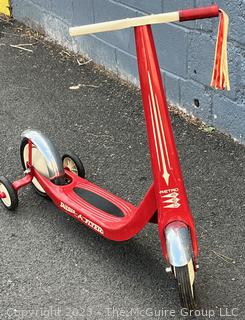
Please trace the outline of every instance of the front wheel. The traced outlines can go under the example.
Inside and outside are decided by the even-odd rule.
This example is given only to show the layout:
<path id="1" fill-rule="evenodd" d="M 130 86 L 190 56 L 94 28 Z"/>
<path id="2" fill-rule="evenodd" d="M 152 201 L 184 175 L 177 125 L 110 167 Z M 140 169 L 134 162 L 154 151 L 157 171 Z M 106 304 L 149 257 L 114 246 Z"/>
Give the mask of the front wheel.
<path id="1" fill-rule="evenodd" d="M 188 309 L 189 311 L 197 309 L 197 305 L 195 287 L 194 283 L 195 281 L 195 275 L 194 264 L 192 260 L 188 263 L 189 264 L 179 267 L 173 267 L 174 273 L 177 281 L 179 292 L 182 307 Z"/>

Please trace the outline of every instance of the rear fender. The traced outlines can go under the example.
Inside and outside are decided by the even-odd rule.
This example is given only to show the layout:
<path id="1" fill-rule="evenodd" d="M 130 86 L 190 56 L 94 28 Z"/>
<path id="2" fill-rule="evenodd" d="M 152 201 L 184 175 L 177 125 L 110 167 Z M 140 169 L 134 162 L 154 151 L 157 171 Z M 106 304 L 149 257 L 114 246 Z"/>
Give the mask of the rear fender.
<path id="1" fill-rule="evenodd" d="M 48 171 L 48 178 L 51 180 L 55 180 L 61 178 L 59 177 L 64 177 L 65 173 L 62 162 L 61 158 L 58 151 L 54 145 L 52 143 L 47 136 L 36 130 L 27 130 L 22 133 L 21 138 L 30 140 L 39 150 L 45 159 Z"/>

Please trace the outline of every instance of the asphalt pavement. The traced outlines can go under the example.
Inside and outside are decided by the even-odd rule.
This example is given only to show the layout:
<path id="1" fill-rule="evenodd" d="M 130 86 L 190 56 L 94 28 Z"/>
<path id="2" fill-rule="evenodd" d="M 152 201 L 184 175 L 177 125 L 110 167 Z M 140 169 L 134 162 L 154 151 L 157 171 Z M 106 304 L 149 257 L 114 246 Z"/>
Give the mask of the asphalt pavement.
<path id="1" fill-rule="evenodd" d="M 132 239 L 123 243 L 117 243 L 104 239 L 57 209 L 51 201 L 38 196 L 29 185 L 20 192 L 20 205 L 15 213 L 8 212 L 0 205 L 0 319 L 180 319 L 187 318 L 183 309 L 181 314 L 177 289 L 173 278 L 164 271 L 165 265 L 161 252 L 156 225 L 148 225 Z M 30 127 L 45 132 L 58 147 L 61 153 L 71 150 L 79 154 L 84 163 L 88 179 L 137 205 L 152 181 L 140 92 L 103 69 L 91 62 L 79 65 L 75 57 L 57 45 L 48 42 L 17 23 L 12 24 L 0 22 L 0 152 L 1 174 L 13 180 L 22 175 L 19 150 L 21 132 Z M 202 309 L 196 315 L 196 319 L 245 319 L 244 297 L 245 293 L 245 200 L 245 148 L 223 134 L 216 132 L 208 132 L 177 115 L 171 114 L 172 121 L 190 202 L 198 232 L 200 252 L 197 288 Z M 28 51 L 12 46 L 24 44 Z M 68 88 L 79 85 L 79 89 L 73 90 Z"/>

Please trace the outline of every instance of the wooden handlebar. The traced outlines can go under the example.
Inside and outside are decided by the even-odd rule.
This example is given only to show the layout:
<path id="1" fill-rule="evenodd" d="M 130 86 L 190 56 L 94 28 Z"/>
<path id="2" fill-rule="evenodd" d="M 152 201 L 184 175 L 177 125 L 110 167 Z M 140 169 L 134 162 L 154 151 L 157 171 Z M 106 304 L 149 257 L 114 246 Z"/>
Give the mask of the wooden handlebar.
<path id="1" fill-rule="evenodd" d="M 70 28 L 69 31 L 70 35 L 73 36 L 86 35 L 86 34 L 102 32 L 109 31 L 119 30 L 142 25 L 173 22 L 179 21 L 179 12 L 172 12 L 170 13 L 166 13 L 151 15 L 140 17 L 123 19 L 119 20 L 112 21 L 93 24 Z"/>
<path id="2" fill-rule="evenodd" d="M 213 5 L 206 7 L 189 9 L 173 12 L 149 15 L 140 17 L 130 18 L 93 24 L 75 27 L 69 28 L 69 32 L 71 36 L 77 36 L 108 31 L 112 31 L 124 29 L 144 25 L 175 22 L 191 20 L 196 19 L 202 19 L 210 17 L 214 17 L 219 15 L 219 9 L 217 5 Z"/>

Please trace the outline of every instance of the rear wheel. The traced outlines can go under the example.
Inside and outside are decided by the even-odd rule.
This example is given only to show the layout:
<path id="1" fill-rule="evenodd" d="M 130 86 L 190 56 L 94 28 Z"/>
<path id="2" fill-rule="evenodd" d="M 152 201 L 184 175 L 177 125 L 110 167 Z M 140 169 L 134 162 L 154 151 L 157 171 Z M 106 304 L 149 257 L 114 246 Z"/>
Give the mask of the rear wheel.
<path id="1" fill-rule="evenodd" d="M 85 178 L 85 170 L 82 162 L 78 156 L 72 152 L 70 152 L 65 154 L 64 154 L 62 158 L 62 161 L 64 169 L 68 169 L 68 170 L 82 178 Z"/>
<path id="2" fill-rule="evenodd" d="M 187 265 L 179 267 L 175 267 L 173 268 L 175 276 L 177 281 L 179 292 L 182 307 L 188 309 L 190 312 L 190 310 L 194 310 L 197 308 L 196 295 L 194 281 L 195 283 L 195 275 L 194 264 L 192 260 L 190 260 L 190 261 Z"/>
<path id="3" fill-rule="evenodd" d="M 47 168 L 47 163 L 44 156 L 40 150 L 33 143 L 32 148 L 32 163 L 34 168 L 41 174 L 46 177 L 50 176 L 49 175 L 48 166 Z M 27 168 L 27 164 L 29 161 L 29 140 L 26 138 L 24 138 L 21 143 L 20 150 L 20 154 L 22 166 L 25 171 L 28 167 Z M 33 186 L 36 192 L 40 195 L 44 197 L 48 197 L 47 193 L 45 191 L 35 177 L 34 177 L 32 181 Z"/>
<path id="4" fill-rule="evenodd" d="M 37 171 L 41 173 L 44 176 L 48 176 L 48 171 L 45 158 L 39 150 L 35 145 L 32 145 L 32 161 L 33 165 Z M 21 143 L 20 150 L 20 154 L 22 166 L 25 171 L 27 168 L 27 164 L 29 160 L 29 140 L 26 138 L 24 138 Z M 38 194 L 44 197 L 47 197 L 47 194 L 39 183 L 36 178 L 33 178 L 32 183 L 35 190 Z"/>
<path id="5" fill-rule="evenodd" d="M 48 189 L 48 186 L 44 181 L 42 184 L 43 179 L 41 177 L 45 178 L 55 185 L 64 185 L 66 181 L 65 180 L 65 173 L 62 164 L 61 158 L 57 149 L 47 136 L 36 130 L 27 130 L 22 133 L 22 139 L 20 149 L 20 155 L 23 168 L 25 170 L 31 166 L 32 169 L 34 169 L 34 177 L 33 181 L 32 181 L 36 191 L 43 196 L 46 196 L 46 185 Z M 32 152 L 32 156 L 28 153 Z"/>
<path id="6" fill-rule="evenodd" d="M 0 177 L 0 193 L 2 193 L 6 196 L 3 198 L 1 198 L 1 201 L 5 207 L 6 208 L 9 210 L 13 211 L 14 210 L 18 207 L 18 196 L 16 191 L 13 187 L 11 183 L 8 179 L 4 177 Z"/>

